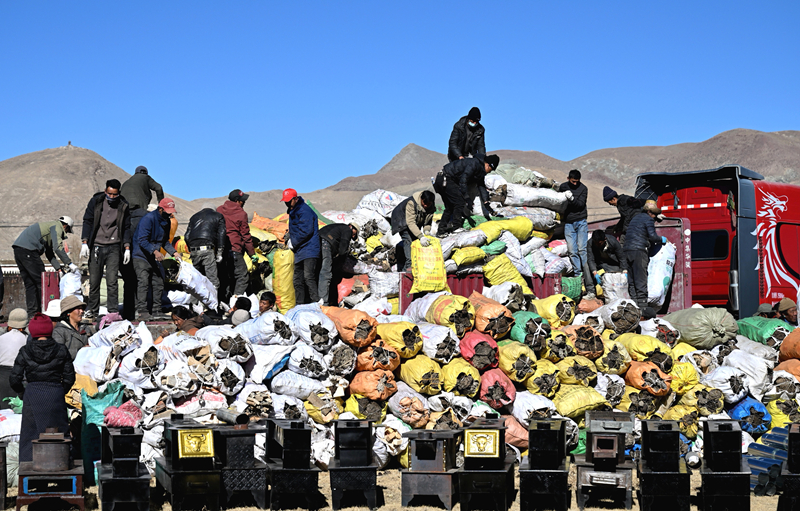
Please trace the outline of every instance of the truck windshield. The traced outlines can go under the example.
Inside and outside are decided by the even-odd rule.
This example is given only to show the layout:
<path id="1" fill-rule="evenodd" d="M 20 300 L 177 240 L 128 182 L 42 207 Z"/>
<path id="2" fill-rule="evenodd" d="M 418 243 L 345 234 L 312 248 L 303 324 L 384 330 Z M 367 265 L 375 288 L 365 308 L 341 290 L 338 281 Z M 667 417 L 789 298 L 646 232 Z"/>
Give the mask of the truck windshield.
<path id="1" fill-rule="evenodd" d="M 702 231 L 693 231 L 691 235 L 691 240 L 692 260 L 696 261 L 709 260 L 723 260 L 727 258 L 729 254 L 729 233 L 725 230 L 706 230 Z"/>

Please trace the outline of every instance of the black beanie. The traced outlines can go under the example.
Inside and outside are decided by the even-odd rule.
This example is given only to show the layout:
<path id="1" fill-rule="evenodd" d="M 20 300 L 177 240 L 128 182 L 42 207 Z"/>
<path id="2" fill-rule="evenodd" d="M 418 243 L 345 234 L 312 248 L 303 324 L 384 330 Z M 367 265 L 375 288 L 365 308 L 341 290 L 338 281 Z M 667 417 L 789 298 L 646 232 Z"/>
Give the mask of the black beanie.
<path id="1" fill-rule="evenodd" d="M 144 166 L 138 166 L 135 170 L 135 174 L 143 173 L 144 174 L 148 174 L 148 169 Z"/>
<path id="2" fill-rule="evenodd" d="M 617 192 L 612 189 L 608 186 L 603 187 L 603 198 L 604 202 L 607 202 L 613 199 L 618 196 Z"/>
<path id="3" fill-rule="evenodd" d="M 491 166 L 492 170 L 496 170 L 500 160 L 498 155 L 494 154 L 492 155 L 488 155 L 484 158 L 484 162 L 489 164 Z"/>
<path id="4" fill-rule="evenodd" d="M 472 107 L 469 111 L 467 118 L 474 121 L 479 122 L 481 119 L 481 113 L 478 107 Z"/>

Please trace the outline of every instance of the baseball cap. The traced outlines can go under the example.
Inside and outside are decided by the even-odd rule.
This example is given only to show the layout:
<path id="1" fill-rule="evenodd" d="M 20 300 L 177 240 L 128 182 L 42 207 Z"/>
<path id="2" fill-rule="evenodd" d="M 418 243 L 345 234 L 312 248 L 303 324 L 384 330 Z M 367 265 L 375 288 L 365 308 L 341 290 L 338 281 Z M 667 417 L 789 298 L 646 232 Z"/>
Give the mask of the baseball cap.
<path id="1" fill-rule="evenodd" d="M 173 199 L 168 198 L 164 198 L 159 202 L 158 207 L 163 208 L 166 213 L 172 214 L 176 211 L 175 207 L 175 203 Z"/>
<path id="2" fill-rule="evenodd" d="M 297 193 L 295 189 L 289 188 L 288 188 L 284 190 L 282 195 L 281 202 L 288 202 L 292 200 L 293 198 L 297 197 Z"/>
<path id="3" fill-rule="evenodd" d="M 229 201 L 241 201 L 243 202 L 249 200 L 249 194 L 244 193 L 241 189 L 236 189 L 231 191 L 228 197 Z"/>

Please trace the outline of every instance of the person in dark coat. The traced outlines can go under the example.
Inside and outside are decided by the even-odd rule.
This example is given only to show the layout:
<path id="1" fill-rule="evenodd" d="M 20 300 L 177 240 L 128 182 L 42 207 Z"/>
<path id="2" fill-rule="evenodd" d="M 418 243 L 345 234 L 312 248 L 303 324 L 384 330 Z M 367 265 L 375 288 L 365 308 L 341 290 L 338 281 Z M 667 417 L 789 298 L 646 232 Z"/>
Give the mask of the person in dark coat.
<path id="1" fill-rule="evenodd" d="M 32 339 L 18 352 L 9 380 L 11 388 L 17 392 L 23 394 L 23 405 L 19 447 L 19 462 L 32 461 L 32 441 L 36 439 L 49 428 L 56 428 L 59 433 L 68 433 L 67 410 L 65 396 L 75 382 L 75 373 L 72 360 L 66 347 L 55 342 L 51 337 L 53 329 L 52 320 L 40 313 L 35 313 L 28 326 Z M 27 380 L 27 386 L 22 383 Z"/>
<path id="2" fill-rule="evenodd" d="M 619 237 L 620 243 L 624 245 L 625 238 L 625 234 L 632 218 L 638 213 L 645 204 L 644 200 L 635 198 L 624 194 L 619 194 L 610 187 L 605 186 L 603 190 L 603 200 L 610 205 L 616 207 L 620 216 L 620 220 L 612 229 L 612 233 Z"/>
<path id="3" fill-rule="evenodd" d="M 255 263 L 256 255 L 250 231 L 247 213 L 243 209 L 250 195 L 236 189 L 230 192 L 228 199 L 225 203 L 217 208 L 217 212 L 223 215 L 225 223 L 226 235 L 226 248 L 223 259 L 225 270 L 222 281 L 224 292 L 220 293 L 220 300 L 227 300 L 233 295 L 240 295 L 245 293 L 249 280 L 248 270 L 244 258 L 246 253 Z"/>
<path id="4" fill-rule="evenodd" d="M 202 275 L 206 276 L 214 287 L 219 291 L 220 283 L 216 265 L 222 262 L 226 238 L 226 228 L 225 217 L 214 209 L 212 205 L 206 204 L 203 209 L 193 215 L 190 219 L 184 235 L 184 239 L 189 249 L 193 265 Z"/>
<path id="5" fill-rule="evenodd" d="M 570 259 L 575 275 L 582 275 L 587 289 L 593 289 L 593 283 L 589 274 L 587 250 L 588 235 L 588 225 L 587 221 L 588 215 L 587 207 L 588 191 L 587 187 L 581 183 L 581 173 L 576 168 L 568 172 L 568 181 L 561 184 L 558 191 L 566 194 L 568 202 L 562 221 Z M 594 293 L 589 292 L 586 296 L 589 300 L 594 298 Z"/>
<path id="6" fill-rule="evenodd" d="M 452 161 L 466 158 L 471 155 L 486 154 L 485 143 L 485 131 L 484 126 L 480 124 L 481 116 L 481 111 L 476 107 L 472 107 L 467 115 L 461 118 L 455 123 L 449 140 L 448 153 L 448 161 Z"/>
<path id="7" fill-rule="evenodd" d="M 133 238 L 133 263 L 136 271 L 138 285 L 136 301 L 136 307 L 139 321 L 146 321 L 151 320 L 156 316 L 161 316 L 161 299 L 164 287 L 164 270 L 161 264 L 165 256 L 161 252 L 162 247 L 171 257 L 177 252 L 169 239 L 169 234 L 171 223 L 170 219 L 175 212 L 175 204 L 172 199 L 166 198 L 159 202 L 157 209 L 147 214 L 139 224 Z M 148 313 L 147 306 L 148 289 L 152 289 L 153 307 L 153 314 Z"/>
<path id="8" fill-rule="evenodd" d="M 341 267 L 349 251 L 351 241 L 357 239 L 361 227 L 356 223 L 344 224 L 336 223 L 325 226 L 318 231 L 321 250 L 321 260 L 318 287 L 319 296 L 324 305 L 335 305 L 339 303 L 330 299 L 331 290 L 330 285 L 334 272 Z"/>
<path id="9" fill-rule="evenodd" d="M 79 350 L 88 345 L 89 334 L 81 323 L 81 318 L 87 305 L 79 299 L 75 295 L 71 295 L 61 300 L 61 320 L 54 326 L 52 337 L 57 343 L 66 346 L 69 352 L 71 359 L 74 360 Z"/>
<path id="10" fill-rule="evenodd" d="M 641 310 L 648 306 L 648 270 L 649 258 L 648 251 L 651 245 L 660 243 L 665 245 L 667 241 L 665 237 L 657 235 L 655 229 L 655 219 L 661 212 L 660 208 L 653 203 L 647 203 L 639 213 L 635 215 L 629 224 L 625 243 L 623 248 L 628 269 L 628 284 L 630 297 L 637 303 Z"/>
<path id="11" fill-rule="evenodd" d="M 411 243 L 418 239 L 423 247 L 427 247 L 430 242 L 424 235 L 430 233 L 435 207 L 435 195 L 429 189 L 414 194 L 403 201 L 392 211 L 391 220 L 392 234 L 400 233 L 403 245 L 404 263 L 401 267 L 399 260 L 398 268 L 402 267 L 405 272 L 411 268 Z"/>
<path id="12" fill-rule="evenodd" d="M 297 305 L 319 301 L 318 286 L 318 267 L 321 255 L 320 239 L 318 235 L 318 217 L 300 195 L 299 197 L 295 189 L 287 189 L 283 192 L 281 201 L 285 203 L 289 217 L 288 242 L 290 242 L 294 253 L 294 280 L 295 296 Z"/>
<path id="13" fill-rule="evenodd" d="M 105 190 L 94 195 L 87 205 L 83 218 L 81 258 L 88 259 L 90 278 L 90 289 L 85 319 L 94 320 L 98 315 L 100 304 L 100 287 L 105 270 L 107 297 L 107 308 L 109 313 L 118 312 L 118 274 L 122 265 L 131 263 L 131 255 L 132 235 L 129 206 L 127 202 L 120 194 L 120 182 L 114 178 L 106 182 Z"/>
<path id="14" fill-rule="evenodd" d="M 463 226 L 463 220 L 470 217 L 472 212 L 469 190 L 471 185 L 476 186 L 480 197 L 483 213 L 487 220 L 495 213 L 490 207 L 488 193 L 485 187 L 484 179 L 486 174 L 496 169 L 499 162 L 499 156 L 478 154 L 475 158 L 470 158 L 454 161 L 445 165 L 437 175 L 434 181 L 434 189 L 442 198 L 445 208 L 437 230 L 437 235 L 440 236 L 448 234 Z"/>
<path id="15" fill-rule="evenodd" d="M 607 234 L 602 230 L 598 230 L 593 231 L 590 246 L 588 252 L 588 264 L 591 274 L 597 278 L 597 274 L 599 270 L 603 270 L 608 273 L 612 273 L 627 272 L 626 262 L 622 246 L 613 235 Z"/>

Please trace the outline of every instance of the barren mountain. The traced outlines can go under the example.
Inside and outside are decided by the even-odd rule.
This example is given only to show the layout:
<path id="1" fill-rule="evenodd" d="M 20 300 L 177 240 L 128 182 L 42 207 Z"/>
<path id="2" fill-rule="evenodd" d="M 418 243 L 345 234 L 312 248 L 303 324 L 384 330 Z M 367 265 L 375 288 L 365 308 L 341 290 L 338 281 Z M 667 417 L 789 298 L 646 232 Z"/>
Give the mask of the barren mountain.
<path id="1" fill-rule="evenodd" d="M 715 168 L 725 164 L 738 163 L 764 175 L 770 180 L 800 184 L 800 131 L 785 131 L 768 133 L 736 128 L 699 143 L 685 143 L 667 146 L 632 147 L 601 149 L 569 161 L 557 160 L 537 151 L 495 150 L 503 162 L 514 162 L 559 181 L 565 180 L 567 171 L 573 168 L 581 170 L 585 184 L 589 187 L 590 220 L 614 216 L 617 211 L 602 203 L 602 186 L 610 185 L 620 192 L 631 193 L 637 174 L 662 170 L 671 172 Z M 20 231 L 32 223 L 66 214 L 75 218 L 77 232 L 86 205 L 91 195 L 102 189 L 106 180 L 113 177 L 124 181 L 130 174 L 88 149 L 65 146 L 22 155 L 0 162 L 0 178 L 5 185 L 0 192 L 0 212 L 4 221 L 0 226 L 0 259 L 6 262 L 13 260 L 10 246 Z M 446 155 L 412 144 L 406 146 L 376 173 L 345 178 L 332 186 L 317 191 L 297 190 L 320 211 L 352 209 L 363 195 L 381 187 L 405 195 L 423 189 L 431 189 L 431 178 L 447 161 Z M 278 190 L 254 192 L 245 190 L 251 195 L 245 209 L 252 217 L 253 211 L 271 218 L 285 211 Z M 176 201 L 179 221 L 183 224 L 205 204 L 220 205 L 227 196 L 186 201 L 164 191 Z M 222 183 L 221 188 L 246 187 L 246 183 Z M 77 236 L 71 241 L 73 253 L 79 248 Z"/>

